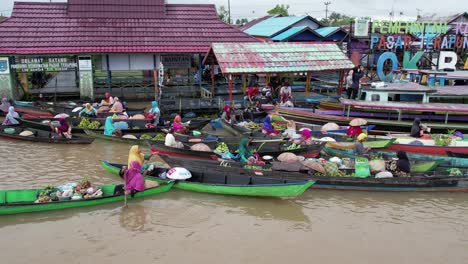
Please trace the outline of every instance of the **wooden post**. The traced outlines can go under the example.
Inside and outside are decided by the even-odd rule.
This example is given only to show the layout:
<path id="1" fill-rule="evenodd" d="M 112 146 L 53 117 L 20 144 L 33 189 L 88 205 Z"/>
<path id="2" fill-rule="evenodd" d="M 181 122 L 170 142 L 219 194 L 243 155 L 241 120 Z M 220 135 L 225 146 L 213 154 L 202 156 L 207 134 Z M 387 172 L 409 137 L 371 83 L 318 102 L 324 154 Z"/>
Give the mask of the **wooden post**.
<path id="1" fill-rule="evenodd" d="M 229 100 L 232 101 L 233 99 L 233 83 L 232 76 L 233 75 L 229 74 Z"/>
<path id="2" fill-rule="evenodd" d="M 242 83 L 243 94 L 245 94 L 247 89 L 247 77 L 244 73 L 242 76 L 242 80 L 243 84 Z"/>
<path id="3" fill-rule="evenodd" d="M 341 70 L 339 74 L 339 80 L 338 84 L 337 95 L 340 96 L 342 94 L 344 81 L 345 75 L 343 70 Z"/>
<path id="4" fill-rule="evenodd" d="M 215 83 L 214 68 L 214 60 L 213 60 L 211 65 L 211 69 L 212 85 L 211 90 L 212 96 L 214 96 L 215 90 Z"/>
<path id="5" fill-rule="evenodd" d="M 155 101 L 158 101 L 159 95 L 159 86 L 158 88 L 159 82 L 158 78 L 159 72 L 159 70 L 158 69 L 154 69 L 153 71 L 154 83 L 155 81 L 154 87 L 155 97 Z"/>
<path id="6" fill-rule="evenodd" d="M 310 90 L 309 92 L 310 88 L 311 72 L 307 72 L 305 87 L 305 95 L 308 96 L 309 96 Z"/>

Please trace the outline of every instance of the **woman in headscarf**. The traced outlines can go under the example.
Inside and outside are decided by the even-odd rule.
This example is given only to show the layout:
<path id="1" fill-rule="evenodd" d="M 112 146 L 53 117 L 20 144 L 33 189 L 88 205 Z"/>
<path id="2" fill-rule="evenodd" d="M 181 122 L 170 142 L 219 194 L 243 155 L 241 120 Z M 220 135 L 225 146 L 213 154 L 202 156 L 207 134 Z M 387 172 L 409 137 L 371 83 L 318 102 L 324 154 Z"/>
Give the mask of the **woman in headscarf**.
<path id="1" fill-rule="evenodd" d="M 72 128 L 68 123 L 65 118 L 60 118 L 58 119 L 59 123 L 59 125 L 58 127 L 54 127 L 51 123 L 50 126 L 52 130 L 52 131 L 69 139 L 72 137 L 71 130 Z"/>
<path id="2" fill-rule="evenodd" d="M 80 111 L 79 113 L 79 117 L 97 117 L 97 111 L 90 103 L 86 103 L 85 108 Z"/>
<path id="3" fill-rule="evenodd" d="M 254 155 L 251 153 L 248 147 L 249 141 L 250 140 L 246 138 L 242 138 L 240 141 L 239 146 L 239 157 L 241 162 L 250 163 L 252 163 L 252 159 L 255 159 Z"/>
<path id="4" fill-rule="evenodd" d="M 123 112 L 123 105 L 120 101 L 118 97 L 115 97 L 114 99 L 114 103 L 111 109 L 110 108 L 110 112 L 120 113 Z"/>
<path id="5" fill-rule="evenodd" d="M 11 106 L 8 108 L 8 112 L 6 116 L 2 125 L 15 125 L 19 124 L 19 120 L 18 122 L 15 118 L 19 118 L 19 115 L 15 110 L 13 106 Z"/>
<path id="6" fill-rule="evenodd" d="M 142 167 L 146 159 L 147 160 L 148 160 L 154 155 L 152 154 L 147 155 L 143 154 L 138 145 L 135 145 L 130 148 L 128 159 L 128 167 L 129 169 L 132 168 L 131 163 L 134 161 L 138 162 Z"/>
<path id="7" fill-rule="evenodd" d="M 397 155 L 398 160 L 391 160 L 386 162 L 386 170 L 391 172 L 394 178 L 395 177 L 409 177 L 411 172 L 409 159 L 405 151 L 398 150 Z"/>
<path id="8" fill-rule="evenodd" d="M 351 137 L 356 137 L 362 133 L 362 130 L 360 126 L 349 126 L 347 130 L 346 134 Z"/>
<path id="9" fill-rule="evenodd" d="M 186 127 L 182 124 L 180 115 L 176 115 L 173 122 L 171 127 L 172 127 L 175 133 L 186 133 Z"/>
<path id="10" fill-rule="evenodd" d="M 171 128 L 168 131 L 168 132 L 165 137 L 165 146 L 176 148 L 184 148 L 183 143 L 179 141 L 176 141 L 174 134 L 173 136 L 174 130 L 175 129 Z"/>
<path id="11" fill-rule="evenodd" d="M 284 132 L 283 134 L 291 139 L 293 139 L 296 134 L 296 125 L 294 121 L 293 120 L 289 120 L 287 123 L 287 128 Z"/>
<path id="12" fill-rule="evenodd" d="M 114 100 L 109 92 L 106 92 L 105 95 L 105 99 L 102 100 L 100 106 L 106 106 L 110 107 L 113 103 L 114 105 Z"/>
<path id="13" fill-rule="evenodd" d="M 224 120 L 228 122 L 231 122 L 231 106 L 227 104 L 223 107 L 223 112 L 221 118 Z"/>
<path id="14" fill-rule="evenodd" d="M 158 105 L 157 101 L 152 101 L 152 107 L 149 111 L 148 113 L 153 116 L 154 120 L 153 124 L 158 126 L 161 113 L 160 109 Z"/>
<path id="15" fill-rule="evenodd" d="M 301 133 L 300 144 L 303 145 L 310 145 L 314 143 L 314 142 L 311 131 L 310 129 L 303 129 Z"/>
<path id="16" fill-rule="evenodd" d="M 144 191 L 145 189 L 145 181 L 143 176 L 141 172 L 141 167 L 142 165 L 137 161 L 132 161 L 129 166 L 127 170 L 124 174 L 125 186 L 125 191 L 127 195 L 129 194 L 133 194 L 136 192 Z"/>
<path id="17" fill-rule="evenodd" d="M 354 151 L 354 155 L 359 156 L 366 156 L 371 148 L 370 147 L 366 147 L 365 148 L 364 143 L 367 139 L 367 134 L 363 133 L 362 133 L 357 137 L 357 141 L 355 142 Z"/>
<path id="18" fill-rule="evenodd" d="M 279 131 L 273 128 L 272 123 L 271 116 L 269 115 L 267 115 L 264 120 L 264 122 L 262 128 L 262 133 L 266 134 L 267 135 L 278 135 L 279 133 Z"/>
<path id="19" fill-rule="evenodd" d="M 108 136 L 112 136 L 116 130 L 116 129 L 113 124 L 113 120 L 111 116 L 110 116 L 106 117 L 106 118 L 104 130 L 104 135 Z"/>
<path id="20" fill-rule="evenodd" d="M 0 105 L 0 111 L 6 114 L 8 113 L 9 109 L 9 108 L 11 105 L 6 97 L 3 97 Z"/>

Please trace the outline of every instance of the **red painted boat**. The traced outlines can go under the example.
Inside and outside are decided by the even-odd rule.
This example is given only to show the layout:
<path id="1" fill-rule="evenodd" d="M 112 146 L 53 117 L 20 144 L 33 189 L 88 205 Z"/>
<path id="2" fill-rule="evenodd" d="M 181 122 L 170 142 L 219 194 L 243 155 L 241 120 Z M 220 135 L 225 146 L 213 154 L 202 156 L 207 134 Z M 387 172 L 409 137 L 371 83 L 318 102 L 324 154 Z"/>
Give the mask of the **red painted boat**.
<path id="1" fill-rule="evenodd" d="M 468 156 L 468 146 L 458 146 L 460 147 L 454 146 L 423 146 L 404 144 L 397 144 L 393 143 L 395 144 L 390 145 L 386 150 L 396 151 L 401 150 L 411 153 L 416 153 L 434 155 L 447 156 L 447 152 L 462 154 L 467 154 Z"/>

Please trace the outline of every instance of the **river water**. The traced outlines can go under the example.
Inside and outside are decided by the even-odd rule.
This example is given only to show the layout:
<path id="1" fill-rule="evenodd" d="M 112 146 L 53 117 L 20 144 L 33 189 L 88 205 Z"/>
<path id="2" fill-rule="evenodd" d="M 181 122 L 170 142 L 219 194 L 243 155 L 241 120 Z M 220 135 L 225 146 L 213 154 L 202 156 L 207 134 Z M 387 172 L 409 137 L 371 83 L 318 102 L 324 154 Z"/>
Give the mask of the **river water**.
<path id="1" fill-rule="evenodd" d="M 109 204 L 95 207 L 9 216 L 0 216 L 0 237 L 1 263 L 128 263 L 325 263 L 329 264 L 356 263 L 468 263 L 468 194 L 369 193 L 365 192 L 307 191 L 302 197 L 291 199 L 248 198 L 203 194 L 174 190 L 167 193 L 140 200 L 131 201 L 128 208 L 123 209 L 121 204 Z M 118 177 L 105 173 L 97 160 L 126 161 L 129 145 L 96 140 L 93 144 L 84 146 L 35 144 L 0 140 L 0 189 L 40 187 L 80 180 L 82 176 L 89 176 L 92 182 L 98 184 L 119 182 Z"/>

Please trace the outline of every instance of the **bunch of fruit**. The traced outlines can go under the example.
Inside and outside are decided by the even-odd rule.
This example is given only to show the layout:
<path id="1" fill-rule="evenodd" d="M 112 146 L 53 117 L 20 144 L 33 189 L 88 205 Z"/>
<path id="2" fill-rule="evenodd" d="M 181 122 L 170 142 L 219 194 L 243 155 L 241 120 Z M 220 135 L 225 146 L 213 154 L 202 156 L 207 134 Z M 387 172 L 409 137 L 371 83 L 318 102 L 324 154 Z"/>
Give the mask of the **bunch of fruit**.
<path id="1" fill-rule="evenodd" d="M 144 134 L 140 136 L 140 139 L 145 140 L 150 140 L 154 138 L 150 135 L 148 134 Z"/>
<path id="2" fill-rule="evenodd" d="M 286 129 L 286 125 L 280 124 L 272 123 L 273 128 L 277 130 L 284 130 Z"/>
<path id="3" fill-rule="evenodd" d="M 214 151 L 217 152 L 222 153 L 229 152 L 229 148 L 226 143 L 222 142 L 218 142 L 216 147 Z"/>
<path id="4" fill-rule="evenodd" d="M 95 121 L 91 122 L 90 121 L 88 118 L 82 118 L 78 126 L 79 128 L 92 129 L 99 129 L 101 125 L 99 121 Z"/>
<path id="5" fill-rule="evenodd" d="M 254 122 L 250 122 L 246 124 L 245 123 L 245 127 L 249 129 L 255 130 L 256 129 L 260 129 L 261 127 L 260 125 Z"/>
<path id="6" fill-rule="evenodd" d="M 287 146 L 286 150 L 293 150 L 301 148 L 301 145 L 299 145 L 294 143 L 292 144 L 288 146 Z"/>
<path id="7" fill-rule="evenodd" d="M 157 141 L 165 141 L 165 135 L 162 133 L 157 133 L 155 137 L 154 136 L 152 140 Z"/>

